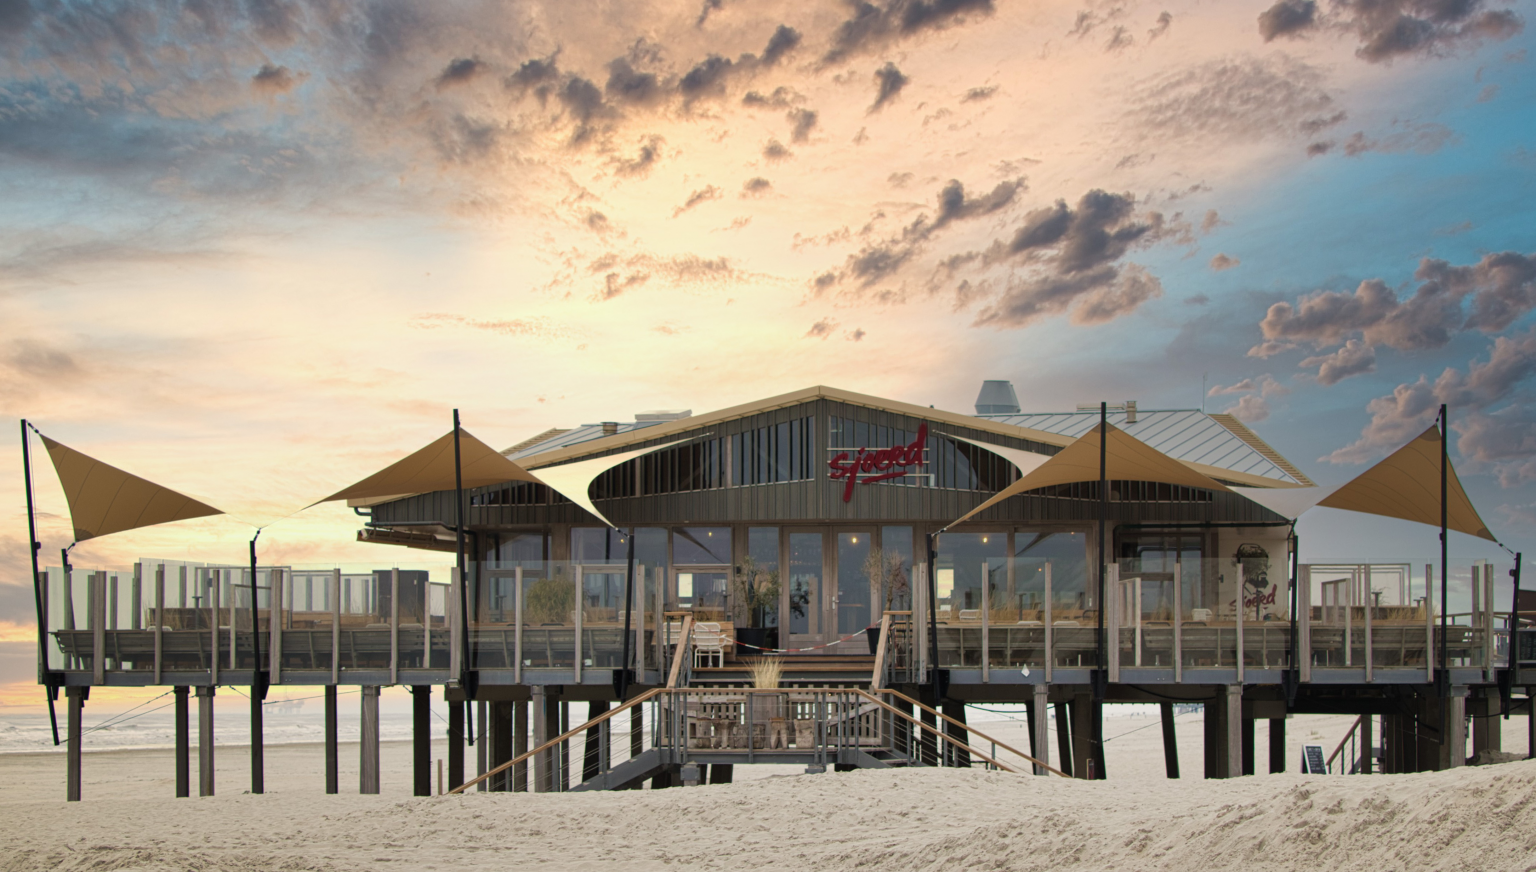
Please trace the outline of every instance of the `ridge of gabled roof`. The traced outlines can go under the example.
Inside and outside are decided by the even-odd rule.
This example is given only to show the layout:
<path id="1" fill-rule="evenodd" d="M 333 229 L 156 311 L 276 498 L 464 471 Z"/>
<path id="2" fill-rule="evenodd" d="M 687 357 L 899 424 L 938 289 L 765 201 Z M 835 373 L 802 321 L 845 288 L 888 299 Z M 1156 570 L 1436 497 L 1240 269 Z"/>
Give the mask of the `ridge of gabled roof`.
<path id="1" fill-rule="evenodd" d="M 619 433 L 556 446 L 541 452 L 538 444 L 529 445 L 514 459 L 526 468 L 533 470 L 649 442 L 778 409 L 822 399 L 906 415 L 933 423 L 1063 447 L 1073 442 L 1081 434 L 1077 432 L 1064 433 L 1012 423 L 998 418 L 1027 418 L 1039 416 L 1022 415 L 989 417 L 969 415 L 872 396 L 822 385 L 807 388 L 677 420 L 623 429 Z M 1296 480 L 1288 481 L 1270 475 L 1178 458 L 1183 463 L 1207 476 L 1240 485 L 1263 487 L 1297 487 L 1308 480 L 1286 462 L 1283 467 L 1272 459 L 1281 457 L 1265 444 L 1268 453 L 1259 462 Z M 1258 448 L 1244 439 L 1244 449 L 1259 452 Z M 578 435 L 573 431 L 567 431 L 566 436 Z"/>
<path id="2" fill-rule="evenodd" d="M 1208 417 L 1225 427 L 1246 444 L 1305 487 L 1314 487 L 1315 483 L 1272 447 L 1233 415 L 1222 413 L 1211 413 Z"/>

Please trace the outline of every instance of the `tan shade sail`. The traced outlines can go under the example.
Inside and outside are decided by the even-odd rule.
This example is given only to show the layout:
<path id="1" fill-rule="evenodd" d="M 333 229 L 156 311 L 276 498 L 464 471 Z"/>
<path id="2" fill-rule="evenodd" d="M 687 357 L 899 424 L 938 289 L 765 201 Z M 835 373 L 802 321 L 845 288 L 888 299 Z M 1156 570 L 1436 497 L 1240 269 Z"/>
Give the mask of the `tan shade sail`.
<path id="1" fill-rule="evenodd" d="M 389 497 L 456 489 L 454 435 L 451 431 L 430 444 L 376 473 L 319 501 Z M 513 481 L 543 483 L 542 479 L 507 458 L 461 428 L 459 432 L 462 473 L 462 483 L 465 488 L 478 487 Z"/>
<path id="2" fill-rule="evenodd" d="M 1106 444 L 1105 471 L 1108 480 L 1149 481 L 1219 491 L 1230 491 L 1227 487 L 1147 445 L 1112 425 L 1107 425 L 1108 435 Z M 953 526 L 1010 497 L 1035 489 L 1065 484 L 1100 480 L 1100 444 L 1099 427 L 1095 428 L 950 525 Z"/>
<path id="3" fill-rule="evenodd" d="M 76 541 L 83 541 L 110 534 L 169 522 L 223 514 L 220 510 L 197 500 L 114 467 L 43 436 L 43 440 L 62 484 L 70 511 Z"/>
<path id="4" fill-rule="evenodd" d="M 1321 506 L 1373 514 L 1413 521 L 1439 527 L 1441 516 L 1440 466 L 1442 458 L 1441 436 L 1437 428 L 1430 427 L 1415 439 L 1317 503 Z M 1447 525 L 1450 529 L 1492 541 L 1496 541 L 1465 493 L 1453 466 L 1447 466 Z"/>
<path id="5" fill-rule="evenodd" d="M 558 466 L 540 468 L 537 472 L 540 480 L 590 513 L 610 527 L 615 526 L 597 510 L 589 495 L 590 485 L 597 477 L 612 468 L 636 457 L 675 446 L 691 440 L 686 439 L 646 448 L 584 460 Z"/>
<path id="6" fill-rule="evenodd" d="M 1334 492 L 1338 490 L 1338 486 L 1326 487 L 1315 486 L 1296 488 L 1273 488 L 1231 487 L 1232 491 L 1289 520 L 1294 520 Z"/>
<path id="7" fill-rule="evenodd" d="M 1019 470 L 1021 476 L 1029 474 L 1050 459 L 1050 455 L 986 443 L 948 434 L 939 434 L 949 439 L 964 442 L 1000 456 L 1007 460 Z"/>

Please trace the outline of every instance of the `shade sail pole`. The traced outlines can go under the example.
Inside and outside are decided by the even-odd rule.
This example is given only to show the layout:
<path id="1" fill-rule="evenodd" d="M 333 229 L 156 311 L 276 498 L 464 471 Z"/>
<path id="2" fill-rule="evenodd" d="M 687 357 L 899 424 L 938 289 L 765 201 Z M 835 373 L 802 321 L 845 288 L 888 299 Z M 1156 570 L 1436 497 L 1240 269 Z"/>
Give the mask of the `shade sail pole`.
<path id="1" fill-rule="evenodd" d="M 35 510 L 30 464 L 28 422 L 23 418 L 20 423 L 28 518 L 29 544 L 37 624 L 38 650 L 38 682 L 44 685 L 48 701 L 50 720 L 55 746 L 60 745 L 54 701 L 56 684 L 53 673 L 47 669 L 47 657 L 46 632 L 42 587 L 38 561 L 38 553 L 41 547 L 36 531 Z"/>
<path id="2" fill-rule="evenodd" d="M 1101 400 L 1100 442 L 1099 457 L 1100 465 L 1099 486 L 1100 492 L 1098 530 L 1098 594 L 1097 611 L 1098 667 L 1094 674 L 1091 726 L 1091 757 L 1096 763 L 1094 777 L 1099 780 L 1105 777 L 1103 761 L 1102 706 L 1107 693 L 1109 645 L 1105 636 L 1107 599 L 1106 592 L 1107 578 L 1106 551 L 1108 501 L 1107 472 L 1107 445 L 1108 439 L 1107 402 Z M 1118 657 L 1118 639 L 1114 649 Z"/>
<path id="3" fill-rule="evenodd" d="M 942 699 L 947 691 L 947 682 L 943 681 L 939 664 L 939 651 L 937 639 L 937 598 L 936 594 L 937 574 L 937 564 L 936 539 L 939 534 L 929 533 L 925 535 L 928 565 L 927 570 L 929 637 L 929 647 L 931 678 L 938 699 Z"/>
<path id="4" fill-rule="evenodd" d="M 1439 418 L 1441 443 L 1440 464 L 1441 511 L 1440 522 L 1441 566 L 1441 636 L 1439 648 L 1439 669 L 1437 677 L 1440 681 L 1441 697 L 1448 697 L 1450 693 L 1450 681 L 1447 673 L 1448 659 L 1447 619 L 1448 603 L 1448 450 L 1447 404 L 1441 404 Z"/>
<path id="5" fill-rule="evenodd" d="M 467 581 L 463 508 L 464 502 L 459 410 L 453 409 L 453 434 L 455 477 L 455 516 L 457 567 L 460 594 L 461 656 L 459 684 L 466 689 L 470 699 L 475 696 L 470 677 L 470 651 L 467 600 Z"/>
<path id="6" fill-rule="evenodd" d="M 634 610 L 635 576 L 635 540 L 637 529 L 633 526 L 629 529 L 628 538 L 627 569 L 625 587 L 625 608 L 624 631 L 621 637 L 623 646 L 622 669 L 615 686 L 619 703 L 626 701 L 630 681 L 630 672 L 634 645 L 630 639 L 632 623 L 632 614 Z"/>

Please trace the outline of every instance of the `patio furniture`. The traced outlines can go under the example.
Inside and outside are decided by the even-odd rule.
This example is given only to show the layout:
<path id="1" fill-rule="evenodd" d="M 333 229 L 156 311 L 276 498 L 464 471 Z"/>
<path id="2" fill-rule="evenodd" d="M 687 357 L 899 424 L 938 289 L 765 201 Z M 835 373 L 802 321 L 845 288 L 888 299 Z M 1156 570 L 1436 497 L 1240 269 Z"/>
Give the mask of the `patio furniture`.
<path id="1" fill-rule="evenodd" d="M 725 654 L 725 640 L 719 622 L 701 622 L 694 625 L 693 633 L 694 659 L 695 668 L 701 667 L 706 659 L 714 658 L 719 667 L 723 669 Z"/>

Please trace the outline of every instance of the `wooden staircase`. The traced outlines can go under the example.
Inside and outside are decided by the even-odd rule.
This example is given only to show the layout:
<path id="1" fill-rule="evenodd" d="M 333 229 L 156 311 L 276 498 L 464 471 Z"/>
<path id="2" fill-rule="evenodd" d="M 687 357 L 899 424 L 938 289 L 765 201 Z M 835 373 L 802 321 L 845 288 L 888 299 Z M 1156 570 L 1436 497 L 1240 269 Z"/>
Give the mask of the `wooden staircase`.
<path id="1" fill-rule="evenodd" d="M 779 655 L 774 658 L 783 665 L 778 685 L 785 688 L 869 688 L 876 659 L 874 655 Z M 689 687 L 728 688 L 751 687 L 753 682 L 749 659 L 726 661 L 725 667 L 696 667 L 691 670 Z"/>

